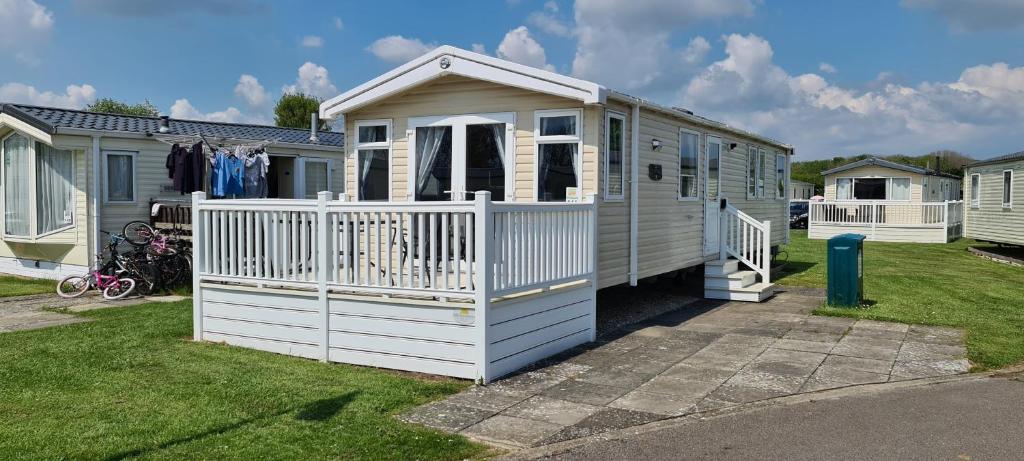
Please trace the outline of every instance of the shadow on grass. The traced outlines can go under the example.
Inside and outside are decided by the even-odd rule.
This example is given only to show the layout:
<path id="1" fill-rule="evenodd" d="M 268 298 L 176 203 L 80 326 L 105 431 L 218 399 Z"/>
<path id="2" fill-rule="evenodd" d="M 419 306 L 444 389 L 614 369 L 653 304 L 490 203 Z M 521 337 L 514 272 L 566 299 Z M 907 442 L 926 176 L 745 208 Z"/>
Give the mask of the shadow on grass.
<path id="1" fill-rule="evenodd" d="M 811 262 L 804 262 L 790 261 L 785 263 L 780 267 L 774 271 L 773 277 L 777 279 L 783 277 L 800 274 L 808 271 L 819 263 Z"/>
<path id="2" fill-rule="evenodd" d="M 359 392 L 353 391 L 335 397 L 313 401 L 299 407 L 288 407 L 274 413 L 240 420 L 232 423 L 214 427 L 191 435 L 170 440 L 155 446 L 134 449 L 118 453 L 104 459 L 114 461 L 138 457 L 170 448 L 179 445 L 197 441 L 210 437 L 228 433 L 254 423 L 278 417 L 299 410 L 294 419 L 305 421 L 321 422 L 331 418 L 356 398 Z"/>

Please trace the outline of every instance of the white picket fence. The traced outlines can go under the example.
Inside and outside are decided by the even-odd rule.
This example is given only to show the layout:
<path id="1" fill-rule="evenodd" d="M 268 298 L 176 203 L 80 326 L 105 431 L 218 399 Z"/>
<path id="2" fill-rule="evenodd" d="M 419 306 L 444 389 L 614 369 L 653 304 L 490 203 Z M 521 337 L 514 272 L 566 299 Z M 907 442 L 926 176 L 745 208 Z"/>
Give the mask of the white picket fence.
<path id="1" fill-rule="evenodd" d="M 963 229 L 963 201 L 927 202 L 872 201 L 825 201 L 827 202 L 809 202 L 808 221 L 808 230 L 810 238 L 828 238 L 833 235 L 848 232 L 863 233 L 869 240 L 941 243 L 961 237 Z"/>
<path id="2" fill-rule="evenodd" d="M 591 196 L 585 203 L 491 203 L 487 193 L 479 193 L 475 202 L 412 203 L 349 202 L 343 195 L 332 201 L 325 192 L 316 200 L 207 200 L 197 192 L 193 202 L 196 274 L 199 280 L 267 284 L 288 287 L 315 287 L 322 283 L 330 290 L 383 295 L 411 295 L 473 299 L 481 279 L 486 277 L 494 297 L 588 279 L 594 276 L 596 243 L 596 207 Z"/>

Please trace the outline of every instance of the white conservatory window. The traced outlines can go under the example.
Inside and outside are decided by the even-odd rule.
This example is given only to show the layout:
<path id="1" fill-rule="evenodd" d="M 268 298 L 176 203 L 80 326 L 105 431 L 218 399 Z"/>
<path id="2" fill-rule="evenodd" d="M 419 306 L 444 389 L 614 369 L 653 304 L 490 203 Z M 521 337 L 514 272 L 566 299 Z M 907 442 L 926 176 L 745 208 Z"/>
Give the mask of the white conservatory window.
<path id="1" fill-rule="evenodd" d="M 538 166 L 537 177 L 537 201 L 563 201 L 569 198 L 580 198 L 580 152 L 582 148 L 581 126 L 582 110 L 546 110 L 535 112 L 535 137 Z"/>
<path id="2" fill-rule="evenodd" d="M 4 198 L 4 234 L 13 237 L 33 238 L 47 235 L 74 226 L 74 162 L 72 152 L 65 150 L 58 150 L 39 142 L 33 142 L 25 136 L 15 133 L 5 138 L 2 143 Z"/>

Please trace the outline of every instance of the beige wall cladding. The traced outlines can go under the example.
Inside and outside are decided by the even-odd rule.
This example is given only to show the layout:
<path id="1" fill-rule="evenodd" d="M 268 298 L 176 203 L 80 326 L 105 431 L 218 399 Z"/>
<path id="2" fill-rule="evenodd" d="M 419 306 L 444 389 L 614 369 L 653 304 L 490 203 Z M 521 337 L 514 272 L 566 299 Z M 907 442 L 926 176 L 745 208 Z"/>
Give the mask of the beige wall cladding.
<path id="1" fill-rule="evenodd" d="M 1024 245 L 1024 160 L 1017 160 L 968 168 L 965 172 L 965 177 L 963 185 L 965 212 L 965 236 L 969 238 L 1000 243 Z M 1011 207 L 1005 209 L 1002 204 L 1003 192 L 1003 170 L 1012 170 L 1013 174 Z M 970 184 L 972 174 L 980 174 L 980 202 L 977 208 L 971 207 Z"/>

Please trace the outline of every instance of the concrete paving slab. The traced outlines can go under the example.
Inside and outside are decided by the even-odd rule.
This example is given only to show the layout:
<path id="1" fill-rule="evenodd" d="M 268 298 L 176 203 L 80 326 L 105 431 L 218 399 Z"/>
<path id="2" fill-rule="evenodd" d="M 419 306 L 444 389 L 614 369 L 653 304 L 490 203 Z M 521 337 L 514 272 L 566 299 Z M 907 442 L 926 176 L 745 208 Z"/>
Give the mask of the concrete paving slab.
<path id="1" fill-rule="evenodd" d="M 893 340 L 875 337 L 855 336 L 851 333 L 840 340 L 832 350 L 831 354 L 880 360 L 894 361 L 899 350 L 901 342 Z M 888 332 L 890 330 L 871 330 L 878 331 Z"/>
<path id="2" fill-rule="evenodd" d="M 559 383 L 543 391 L 541 395 L 558 399 L 593 405 L 605 405 L 620 397 L 630 390 L 629 388 L 618 387 L 586 382 L 573 379 L 570 379 Z"/>
<path id="3" fill-rule="evenodd" d="M 568 401 L 544 396 L 536 395 L 503 411 L 503 415 L 523 418 L 566 426 L 574 424 L 599 410 L 602 407 L 581 403 Z"/>
<path id="4" fill-rule="evenodd" d="M 504 410 L 528 398 L 522 395 L 511 395 L 492 388 L 489 386 L 475 386 L 470 389 L 455 395 L 445 401 L 457 405 L 479 409 L 496 413 Z"/>
<path id="5" fill-rule="evenodd" d="M 521 373 L 495 382 L 489 385 L 492 390 L 510 395 L 526 396 L 535 395 L 565 379 L 560 376 L 556 376 L 540 371 L 530 371 L 532 372 Z"/>
<path id="6" fill-rule="evenodd" d="M 884 382 L 888 379 L 888 375 L 884 373 L 876 373 L 854 369 L 847 367 L 836 366 L 833 364 L 826 364 L 817 368 L 811 377 L 812 380 L 837 382 L 847 385 L 875 383 Z"/>
<path id="7" fill-rule="evenodd" d="M 921 378 L 925 377 L 955 375 L 965 373 L 970 370 L 970 365 L 967 359 L 955 359 L 953 360 L 934 360 L 901 362 L 897 361 L 893 366 L 891 381 L 901 380 Z"/>
<path id="8" fill-rule="evenodd" d="M 683 362 L 675 365 L 664 372 L 660 376 L 669 378 L 722 384 L 736 373 L 739 369 L 726 369 L 692 365 L 693 364 Z"/>
<path id="9" fill-rule="evenodd" d="M 634 411 L 639 411 L 670 416 L 678 416 L 691 412 L 700 398 L 651 393 L 640 390 L 634 390 L 619 398 L 609 404 L 610 407 Z"/>
<path id="10" fill-rule="evenodd" d="M 904 362 L 915 361 L 942 360 L 950 360 L 962 358 L 966 355 L 966 349 L 961 345 L 952 345 L 934 344 L 914 342 L 907 341 L 903 343 L 895 360 Z"/>
<path id="11" fill-rule="evenodd" d="M 651 393 L 671 395 L 681 397 L 690 397 L 695 401 L 699 400 L 717 388 L 722 383 L 709 381 L 701 381 L 682 379 L 662 375 L 656 377 L 636 389 L 640 391 Z"/>
<path id="12" fill-rule="evenodd" d="M 574 425 L 568 427 L 544 440 L 539 444 L 548 444 L 592 435 L 613 430 L 622 429 L 648 423 L 666 418 L 664 415 L 614 408 L 605 408 Z"/>
<path id="13" fill-rule="evenodd" d="M 751 348 L 762 347 L 762 348 L 770 346 L 779 340 L 773 337 L 765 336 L 754 336 L 734 333 L 730 333 L 724 335 L 715 342 L 717 344 L 727 344 L 738 345 Z"/>
<path id="14" fill-rule="evenodd" d="M 546 438 L 562 430 L 564 426 L 550 423 L 502 415 L 499 414 L 475 424 L 465 429 L 461 433 L 468 436 L 492 442 L 509 445 L 524 447 L 529 447 Z"/>
<path id="15" fill-rule="evenodd" d="M 798 392 L 800 388 L 807 379 L 807 376 L 794 376 L 748 369 L 743 369 L 724 383 L 723 387 L 729 386 L 751 388 L 775 391 L 783 394 L 790 394 Z"/>
<path id="16" fill-rule="evenodd" d="M 937 344 L 957 346 L 962 346 L 964 342 L 965 336 L 964 331 L 956 328 L 918 325 L 911 325 L 907 334 L 906 340 L 916 342 L 932 344 Z"/>
<path id="17" fill-rule="evenodd" d="M 821 366 L 835 367 L 888 375 L 891 371 L 893 362 L 887 361 L 863 358 L 845 356 L 829 355 L 825 360 Z"/>
<path id="18" fill-rule="evenodd" d="M 400 416 L 404 421 L 451 432 L 457 432 L 494 415 L 495 411 L 486 410 L 459 405 L 445 401 L 439 401 L 421 406 Z"/>
<path id="19" fill-rule="evenodd" d="M 649 373 L 642 373 L 606 368 L 594 368 L 578 375 L 576 379 L 581 381 L 609 386 L 633 388 L 637 387 L 655 376 L 655 374 Z"/>
<path id="20" fill-rule="evenodd" d="M 788 395 L 792 393 L 776 389 L 753 387 L 729 384 L 725 384 L 714 391 L 709 397 L 712 400 L 734 404 L 748 403 Z"/>
<path id="21" fill-rule="evenodd" d="M 845 330 L 838 332 L 826 332 L 814 330 L 815 331 L 797 329 L 795 328 L 784 335 L 782 339 L 797 340 L 831 343 L 836 343 L 843 337 Z"/>
<path id="22" fill-rule="evenodd" d="M 771 347 L 775 349 L 822 353 L 828 354 L 836 344 L 833 342 L 824 342 L 793 339 L 787 339 L 783 338 L 773 343 Z"/>

